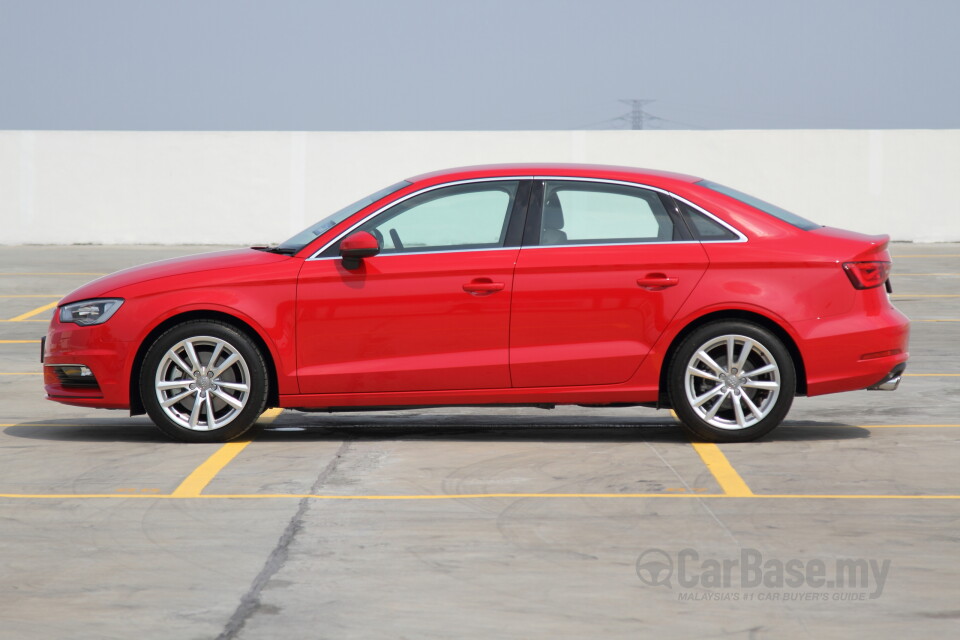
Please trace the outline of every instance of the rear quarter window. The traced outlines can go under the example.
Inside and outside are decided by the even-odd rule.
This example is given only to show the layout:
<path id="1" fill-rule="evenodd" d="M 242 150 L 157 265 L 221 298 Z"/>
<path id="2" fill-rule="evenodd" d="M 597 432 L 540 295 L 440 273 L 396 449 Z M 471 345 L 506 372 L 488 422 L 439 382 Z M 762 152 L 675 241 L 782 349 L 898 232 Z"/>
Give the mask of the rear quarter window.
<path id="1" fill-rule="evenodd" d="M 677 200 L 677 206 L 684 220 L 696 239 L 702 241 L 735 241 L 739 239 L 738 235 L 730 229 L 707 215 L 682 201 Z"/>

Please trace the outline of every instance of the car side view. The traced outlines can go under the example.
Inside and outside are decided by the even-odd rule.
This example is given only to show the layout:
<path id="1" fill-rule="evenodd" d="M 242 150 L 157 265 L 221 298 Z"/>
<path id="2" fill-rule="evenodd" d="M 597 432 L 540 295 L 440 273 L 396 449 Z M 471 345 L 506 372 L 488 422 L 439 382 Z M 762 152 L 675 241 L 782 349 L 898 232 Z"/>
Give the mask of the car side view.
<path id="1" fill-rule="evenodd" d="M 42 346 L 46 397 L 65 404 L 145 412 L 171 438 L 193 442 L 229 441 L 246 433 L 267 407 L 328 411 L 456 405 L 637 405 L 673 409 L 692 438 L 709 441 L 748 441 L 770 432 L 786 417 L 794 398 L 863 389 L 895 390 L 906 364 L 909 320 L 890 303 L 888 236 L 873 236 L 821 226 L 733 189 L 691 176 L 623 167 L 545 164 L 468 167 L 427 174 L 397 183 L 329 216 L 281 244 L 168 260 L 118 272 L 86 284 L 61 300 Z"/>

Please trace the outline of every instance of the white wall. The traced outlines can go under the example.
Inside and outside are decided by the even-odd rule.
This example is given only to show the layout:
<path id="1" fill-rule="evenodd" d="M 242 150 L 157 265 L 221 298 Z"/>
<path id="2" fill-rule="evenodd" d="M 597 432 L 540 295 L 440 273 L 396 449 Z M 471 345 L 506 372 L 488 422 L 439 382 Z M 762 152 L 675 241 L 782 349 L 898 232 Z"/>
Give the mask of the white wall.
<path id="1" fill-rule="evenodd" d="M 503 162 L 582 162 L 626 165 L 671 170 L 705 177 L 756 195 L 818 222 L 870 233 L 888 233 L 896 240 L 960 242 L 960 130 L 840 130 L 750 131 L 302 132 L 128 132 L 0 131 L 0 244 L 43 243 L 78 243 L 243 244 L 281 241 L 320 217 L 390 183 L 423 172 L 462 165 Z"/>

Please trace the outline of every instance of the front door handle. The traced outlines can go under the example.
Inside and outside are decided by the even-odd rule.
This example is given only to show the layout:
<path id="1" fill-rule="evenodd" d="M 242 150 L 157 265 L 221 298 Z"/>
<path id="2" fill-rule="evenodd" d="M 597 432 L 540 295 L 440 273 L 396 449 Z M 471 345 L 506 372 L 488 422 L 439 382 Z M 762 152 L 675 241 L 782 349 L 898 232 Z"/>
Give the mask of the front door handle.
<path id="1" fill-rule="evenodd" d="M 679 277 L 669 277 L 662 273 L 650 273 L 643 277 L 637 279 L 637 285 L 645 289 L 652 291 L 658 291 L 669 287 L 676 286 L 679 282 Z"/>
<path id="2" fill-rule="evenodd" d="M 495 282 L 488 278 L 477 278 L 470 282 L 463 285 L 462 287 L 464 291 L 473 295 L 488 295 L 503 290 L 506 285 L 502 282 Z"/>

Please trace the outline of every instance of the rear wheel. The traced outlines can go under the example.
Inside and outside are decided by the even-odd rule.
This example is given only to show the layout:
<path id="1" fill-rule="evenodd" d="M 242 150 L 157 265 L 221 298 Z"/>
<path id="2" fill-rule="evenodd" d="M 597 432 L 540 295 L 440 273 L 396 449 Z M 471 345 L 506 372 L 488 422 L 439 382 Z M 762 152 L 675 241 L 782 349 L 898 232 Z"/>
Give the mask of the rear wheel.
<path id="1" fill-rule="evenodd" d="M 753 440 L 769 432 L 781 423 L 791 406 L 796 388 L 795 368 L 789 352 L 780 340 L 766 328 L 745 321 L 718 321 L 703 326 L 691 333 L 681 344 L 671 361 L 668 376 L 669 393 L 672 405 L 687 431 L 696 439 L 719 442 L 733 442 Z"/>
<path id="2" fill-rule="evenodd" d="M 174 439 L 190 442 L 224 442 L 237 438 L 251 428 L 265 408 L 268 386 L 267 367 L 260 351 L 250 338 L 230 325 L 215 321 L 188 321 L 173 327 L 156 339 L 147 352 L 140 374 L 140 393 L 146 411 L 161 430 Z"/>

